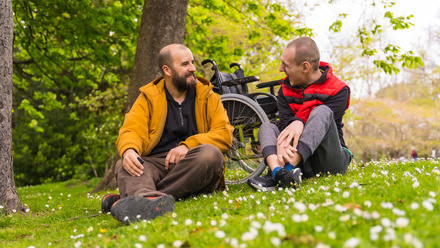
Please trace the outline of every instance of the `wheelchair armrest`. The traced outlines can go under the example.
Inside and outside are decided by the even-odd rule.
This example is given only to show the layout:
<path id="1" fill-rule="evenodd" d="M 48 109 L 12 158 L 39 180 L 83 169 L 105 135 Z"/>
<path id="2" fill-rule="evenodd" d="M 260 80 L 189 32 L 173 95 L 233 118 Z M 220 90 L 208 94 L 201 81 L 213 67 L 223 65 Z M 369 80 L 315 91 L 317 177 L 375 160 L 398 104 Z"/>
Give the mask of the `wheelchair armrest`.
<path id="1" fill-rule="evenodd" d="M 280 81 L 281 80 L 274 80 L 276 81 L 272 81 L 260 83 L 255 86 L 258 88 L 264 88 L 277 86 L 281 84 Z"/>
<path id="2" fill-rule="evenodd" d="M 270 92 L 273 96 L 275 94 L 275 90 L 274 87 L 277 86 L 281 85 L 281 81 L 279 80 L 274 80 L 276 81 L 272 81 L 260 83 L 256 85 L 258 89 L 259 88 L 265 88 L 269 87 L 270 88 Z"/>

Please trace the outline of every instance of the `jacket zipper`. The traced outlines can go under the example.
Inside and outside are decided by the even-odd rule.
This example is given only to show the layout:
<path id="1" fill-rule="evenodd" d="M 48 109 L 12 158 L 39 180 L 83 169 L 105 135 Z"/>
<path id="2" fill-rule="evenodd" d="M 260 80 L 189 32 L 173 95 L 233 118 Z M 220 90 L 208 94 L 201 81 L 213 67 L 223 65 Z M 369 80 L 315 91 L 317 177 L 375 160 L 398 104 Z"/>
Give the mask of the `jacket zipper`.
<path id="1" fill-rule="evenodd" d="M 183 117 L 182 108 L 183 107 L 179 106 L 179 113 L 181 121 L 181 125 L 183 128 L 184 124 L 184 120 Z"/>

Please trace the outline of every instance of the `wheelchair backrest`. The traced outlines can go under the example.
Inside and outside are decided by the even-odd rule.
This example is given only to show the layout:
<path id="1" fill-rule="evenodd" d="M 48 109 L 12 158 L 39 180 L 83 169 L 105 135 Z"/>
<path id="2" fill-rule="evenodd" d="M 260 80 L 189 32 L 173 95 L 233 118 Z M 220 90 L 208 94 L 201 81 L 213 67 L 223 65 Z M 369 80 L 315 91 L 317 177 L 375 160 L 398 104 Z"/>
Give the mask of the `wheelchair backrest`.
<path id="1" fill-rule="evenodd" d="M 243 69 L 240 68 L 233 72 L 234 73 L 217 72 L 214 74 L 210 81 L 213 83 L 215 92 L 221 94 L 233 93 L 240 94 L 248 94 L 248 90 L 247 85 L 241 85 L 225 86 L 221 86 L 221 83 L 235 79 L 243 78 L 245 77 Z"/>

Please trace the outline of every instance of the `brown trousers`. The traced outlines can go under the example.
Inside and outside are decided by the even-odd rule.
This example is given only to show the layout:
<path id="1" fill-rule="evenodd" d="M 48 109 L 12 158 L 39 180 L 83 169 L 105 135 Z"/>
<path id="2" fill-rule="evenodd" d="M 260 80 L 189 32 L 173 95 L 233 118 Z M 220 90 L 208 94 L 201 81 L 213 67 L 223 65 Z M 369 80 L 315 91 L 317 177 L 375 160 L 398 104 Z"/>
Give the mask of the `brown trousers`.
<path id="1" fill-rule="evenodd" d="M 210 193 L 220 188 L 223 171 L 223 155 L 217 147 L 207 144 L 203 144 L 189 150 L 185 157 L 179 163 L 170 165 L 168 169 L 165 169 L 165 159 L 168 152 L 142 157 L 144 164 L 143 174 L 138 177 L 130 175 L 122 166 L 122 160 L 119 160 L 116 165 L 116 178 L 118 185 L 121 198 L 132 195 L 151 196 L 159 196 L 167 194 L 174 196 L 176 198 L 184 198 L 193 194 Z"/>

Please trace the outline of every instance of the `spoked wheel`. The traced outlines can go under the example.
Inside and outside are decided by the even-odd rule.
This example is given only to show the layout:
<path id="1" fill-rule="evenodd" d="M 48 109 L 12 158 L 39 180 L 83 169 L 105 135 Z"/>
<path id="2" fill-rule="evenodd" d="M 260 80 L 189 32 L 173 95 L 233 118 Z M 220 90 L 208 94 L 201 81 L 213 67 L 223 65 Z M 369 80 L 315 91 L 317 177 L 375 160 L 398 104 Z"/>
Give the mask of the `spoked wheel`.
<path id="1" fill-rule="evenodd" d="M 265 166 L 261 152 L 260 144 L 257 137 L 258 130 L 262 123 L 269 121 L 263 109 L 253 100 L 245 96 L 237 94 L 226 94 L 221 96 L 222 103 L 227 112 L 230 123 L 234 128 L 232 146 L 230 150 L 225 156 L 225 162 L 226 166 L 225 175 L 226 184 L 238 184 L 246 182 L 250 178 L 257 176 L 263 172 L 265 168 Z"/>

